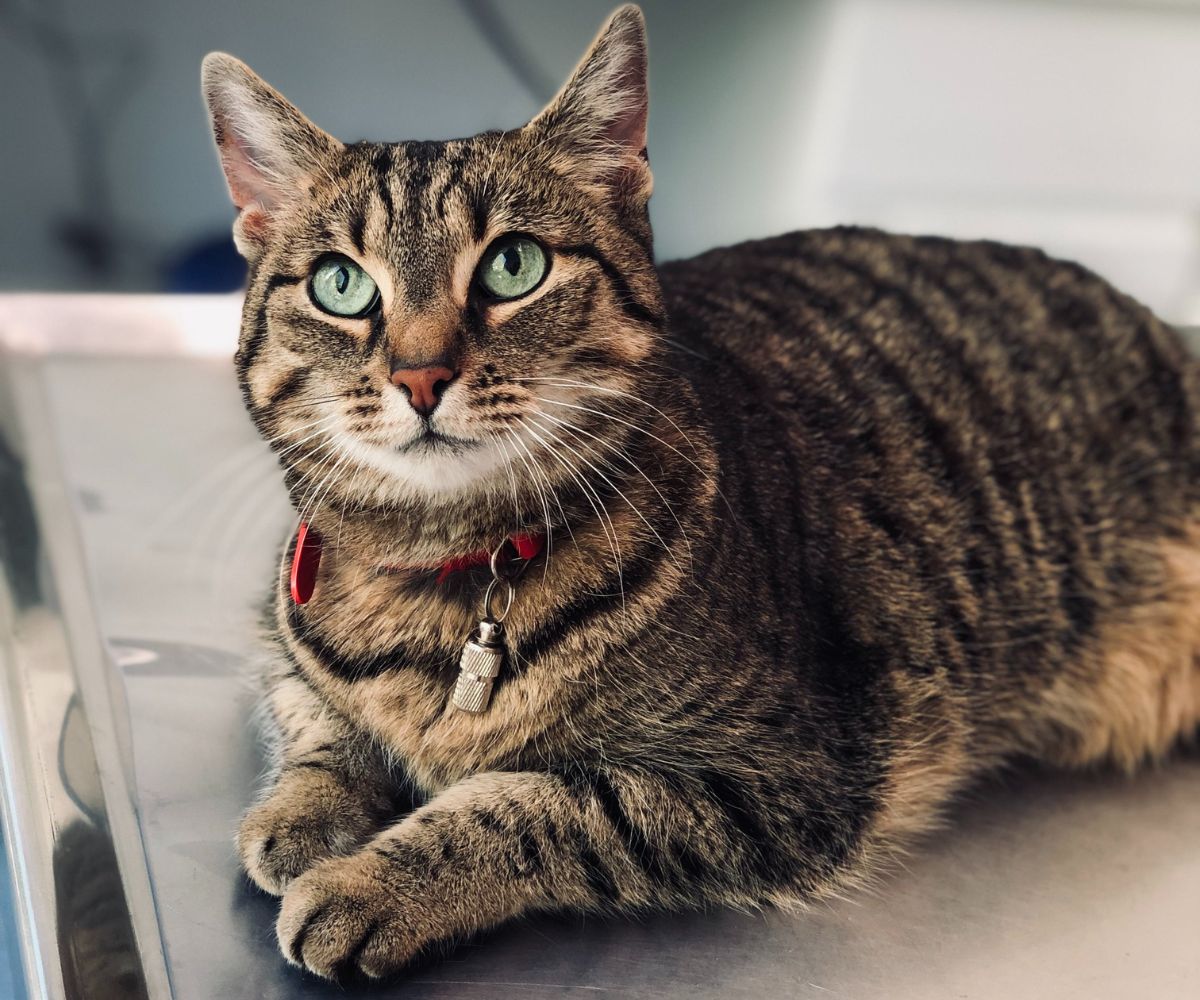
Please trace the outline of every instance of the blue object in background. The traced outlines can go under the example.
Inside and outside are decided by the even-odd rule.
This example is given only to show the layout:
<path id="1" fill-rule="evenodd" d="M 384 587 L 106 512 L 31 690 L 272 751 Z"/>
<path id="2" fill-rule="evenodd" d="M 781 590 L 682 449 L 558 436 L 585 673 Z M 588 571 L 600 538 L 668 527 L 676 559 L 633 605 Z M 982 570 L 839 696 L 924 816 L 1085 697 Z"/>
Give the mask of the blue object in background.
<path id="1" fill-rule="evenodd" d="M 231 237 L 227 233 L 194 242 L 166 268 L 165 285 L 167 291 L 181 293 L 215 293 L 236 291 L 245 287 L 247 269 L 245 262 L 238 253 Z"/>
<path id="2" fill-rule="evenodd" d="M 28 995 L 24 978 L 16 921 L 15 902 L 11 874 L 7 863 L 0 864 L 0 996 L 8 1000 L 25 1000 Z M 0 856 L 7 857 L 4 847 L 3 831 L 0 827 Z"/>

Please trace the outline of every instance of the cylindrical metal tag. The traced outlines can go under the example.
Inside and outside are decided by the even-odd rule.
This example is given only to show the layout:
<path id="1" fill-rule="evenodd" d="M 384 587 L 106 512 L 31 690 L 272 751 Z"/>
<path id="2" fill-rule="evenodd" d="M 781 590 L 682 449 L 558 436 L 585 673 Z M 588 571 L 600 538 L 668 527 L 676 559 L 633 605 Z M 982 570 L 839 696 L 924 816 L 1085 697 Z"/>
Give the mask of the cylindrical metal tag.
<path id="1" fill-rule="evenodd" d="M 484 621 L 480 626 L 480 636 L 471 638 L 465 643 L 460 660 L 460 671 L 451 699 L 453 705 L 460 710 L 475 713 L 484 711 L 489 704 L 494 681 L 501 669 L 504 652 L 499 640 L 501 631 L 498 624 Z"/>

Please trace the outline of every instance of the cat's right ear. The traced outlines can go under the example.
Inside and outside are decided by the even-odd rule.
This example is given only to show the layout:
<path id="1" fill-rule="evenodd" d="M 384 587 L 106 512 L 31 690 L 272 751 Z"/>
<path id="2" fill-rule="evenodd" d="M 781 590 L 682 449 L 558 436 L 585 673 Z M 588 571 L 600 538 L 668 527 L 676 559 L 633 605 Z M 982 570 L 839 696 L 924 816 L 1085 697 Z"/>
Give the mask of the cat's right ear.
<path id="1" fill-rule="evenodd" d="M 255 258 L 269 237 L 273 214 L 283 205 L 306 192 L 315 177 L 344 146 L 309 121 L 303 114 L 241 61 L 226 53 L 212 52 L 202 63 L 202 90 L 231 198 L 240 212 L 233 231 L 239 251 L 248 258 Z"/>

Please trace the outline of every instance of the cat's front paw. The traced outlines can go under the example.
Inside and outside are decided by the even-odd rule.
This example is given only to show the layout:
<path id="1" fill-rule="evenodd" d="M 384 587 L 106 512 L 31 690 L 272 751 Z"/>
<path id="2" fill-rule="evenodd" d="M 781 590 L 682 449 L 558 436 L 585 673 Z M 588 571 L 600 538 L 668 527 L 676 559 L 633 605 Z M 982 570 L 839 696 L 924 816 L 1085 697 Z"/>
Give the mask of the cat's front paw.
<path id="1" fill-rule="evenodd" d="M 291 881 L 325 859 L 352 851 L 375 832 L 377 822 L 367 804 L 345 788 L 329 773 L 315 768 L 284 775 L 268 799 L 248 812 L 243 819 L 238 833 L 238 847 L 244 868 L 252 880 L 265 892 L 281 896 Z"/>
<path id="2" fill-rule="evenodd" d="M 397 883 L 395 867 L 380 853 L 369 848 L 349 857 L 328 860 L 294 881 L 284 895 L 276 930 L 281 950 L 288 961 L 321 977 L 341 982 L 361 976 L 376 979 L 392 976 L 415 958 L 427 944 L 444 936 L 424 905 Z"/>

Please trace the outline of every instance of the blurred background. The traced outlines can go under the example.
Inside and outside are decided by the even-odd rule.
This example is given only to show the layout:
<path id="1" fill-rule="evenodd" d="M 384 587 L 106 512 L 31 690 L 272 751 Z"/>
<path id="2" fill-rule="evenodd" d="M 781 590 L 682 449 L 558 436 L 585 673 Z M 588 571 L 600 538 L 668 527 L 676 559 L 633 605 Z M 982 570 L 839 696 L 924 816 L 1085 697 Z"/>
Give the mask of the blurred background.
<path id="1" fill-rule="evenodd" d="M 1200 324 L 1200 3 L 1155 0 L 645 0 L 651 43 L 651 160 L 657 177 L 653 213 L 661 259 L 802 226 L 858 221 L 896 229 L 1036 243 L 1095 268 L 1175 322 Z M 352 0 L 0 0 L 0 289 L 219 291 L 239 287 L 243 276 L 227 235 L 232 217 L 198 97 L 199 60 L 216 47 L 241 56 L 323 127 L 344 139 L 446 138 L 523 123 L 553 94 L 614 4 L 613 0 Z"/>

